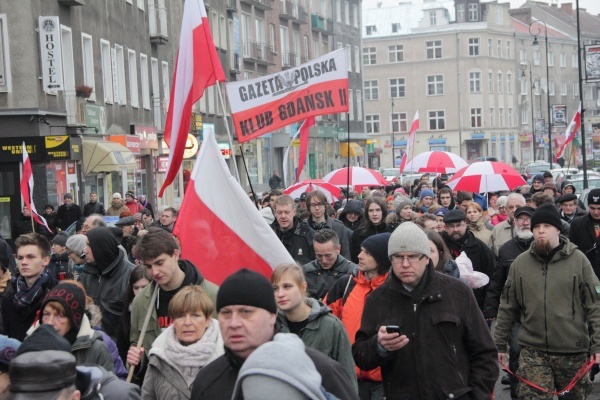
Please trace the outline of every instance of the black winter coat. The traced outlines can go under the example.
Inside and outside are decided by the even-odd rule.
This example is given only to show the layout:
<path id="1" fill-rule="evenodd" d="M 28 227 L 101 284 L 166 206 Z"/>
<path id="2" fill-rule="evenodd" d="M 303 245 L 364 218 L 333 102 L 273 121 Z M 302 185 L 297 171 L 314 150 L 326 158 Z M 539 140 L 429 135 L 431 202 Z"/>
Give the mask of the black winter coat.
<path id="1" fill-rule="evenodd" d="M 351 261 L 358 264 L 358 256 L 361 251 L 361 245 L 364 240 L 369 237 L 377 234 L 384 233 L 388 231 L 387 225 L 383 222 L 378 225 L 374 225 L 370 223 L 366 229 L 360 229 L 355 231 L 352 236 L 350 248 L 351 257 Z"/>
<path id="2" fill-rule="evenodd" d="M 339 221 L 340 221 L 348 228 L 354 232 L 359 226 L 361 222 L 363 217 L 363 213 L 364 203 L 360 200 L 351 199 L 347 201 L 347 202 L 339 217 Z M 347 216 L 347 212 L 355 212 L 359 214 L 359 218 L 354 222 L 348 221 Z"/>
<path id="3" fill-rule="evenodd" d="M 518 256 L 529 248 L 534 238 L 526 240 L 515 237 L 501 246 L 499 250 L 499 255 L 496 266 L 496 270 L 493 275 L 487 288 L 483 312 L 485 318 L 496 318 L 500 302 L 501 293 L 507 279 L 510 267 L 512 263 Z"/>
<path id="4" fill-rule="evenodd" d="M 76 204 L 72 204 L 69 208 L 64 205 L 59 206 L 57 210 L 55 222 L 55 227 L 61 230 L 66 230 L 69 226 L 75 222 L 81 221 L 82 217 L 82 213 L 81 208 Z"/>
<path id="5" fill-rule="evenodd" d="M 297 216 L 294 221 L 294 227 L 291 229 L 284 232 L 279 226 L 277 219 L 270 225 L 279 239 L 286 248 L 294 260 L 301 265 L 307 264 L 308 263 L 316 258 L 313 245 L 314 231 L 305 221 L 301 221 Z"/>
<path id="6" fill-rule="evenodd" d="M 571 226 L 569 234 L 569 240 L 574 244 L 578 246 L 579 250 L 583 252 L 589 260 L 596 275 L 600 280 L 600 239 L 596 237 L 594 224 L 600 225 L 600 220 L 593 220 L 591 216 L 589 214 L 576 218 L 571 222 Z"/>
<path id="7" fill-rule="evenodd" d="M 316 231 L 321 229 L 328 228 L 333 229 L 339 239 L 339 243 L 341 247 L 340 254 L 344 257 L 348 259 L 350 258 L 350 238 L 349 231 L 341 221 L 326 216 L 326 221 L 323 226 L 318 228 L 314 225 L 321 225 L 319 224 L 314 224 L 310 218 L 307 222 L 312 229 Z"/>
<path id="8" fill-rule="evenodd" d="M 192 400 L 202 400 L 231 399 L 235 385 L 243 360 L 236 357 L 226 348 L 224 354 L 200 370 L 193 383 L 191 397 Z M 309 347 L 305 347 L 305 352 L 313 361 L 317 370 L 322 377 L 322 384 L 326 391 L 340 399 L 347 400 L 359 400 L 358 395 L 355 391 L 349 377 L 341 365 L 320 352 Z"/>
<path id="9" fill-rule="evenodd" d="M 489 246 L 474 236 L 469 230 L 465 231 L 467 236 L 461 245 L 449 240 L 449 236 L 446 232 L 442 232 L 442 237 L 450 250 L 454 259 L 456 254 L 464 251 L 469 259 L 471 260 L 474 271 L 480 272 L 486 274 L 491 279 L 495 271 L 495 258 Z M 483 310 L 486 296 L 486 291 L 489 284 L 473 290 L 474 295 L 481 310 Z"/>
<path id="10" fill-rule="evenodd" d="M 89 202 L 84 206 L 83 211 L 83 217 L 87 217 L 92 214 L 96 214 L 105 215 L 106 211 L 104 205 L 98 201 L 97 201 L 93 203 Z"/>
<path id="11" fill-rule="evenodd" d="M 343 276 L 351 275 L 358 266 L 340 255 L 338 255 L 337 260 L 331 268 L 324 270 L 320 265 L 316 259 L 309 263 L 302 266 L 308 286 L 308 295 L 313 298 L 321 301 L 335 282 Z"/>
<path id="12" fill-rule="evenodd" d="M 388 400 L 421 399 L 489 399 L 498 376 L 497 352 L 488 327 L 479 310 L 471 289 L 459 280 L 434 271 L 432 263 L 428 263 L 427 281 L 416 303 L 395 274 L 367 297 L 359 330 L 352 348 L 356 365 L 362 370 L 369 370 L 381 366 L 385 394 Z M 400 350 L 385 354 L 378 350 L 377 332 L 382 325 L 398 325 L 402 333 L 410 339 L 409 343 Z"/>

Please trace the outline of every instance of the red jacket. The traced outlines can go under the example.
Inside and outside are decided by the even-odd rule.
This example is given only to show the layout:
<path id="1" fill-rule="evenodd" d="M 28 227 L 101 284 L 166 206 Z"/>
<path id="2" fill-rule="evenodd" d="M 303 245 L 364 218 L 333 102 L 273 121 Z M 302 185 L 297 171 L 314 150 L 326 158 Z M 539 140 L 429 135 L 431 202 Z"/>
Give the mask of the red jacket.
<path id="1" fill-rule="evenodd" d="M 355 343 L 355 336 L 361 325 L 361 320 L 366 298 L 370 293 L 386 281 L 389 273 L 380 275 L 369 281 L 365 277 L 361 271 L 356 271 L 351 277 L 344 276 L 336 281 L 329 291 L 324 301 L 331 309 L 333 314 L 341 320 L 348 334 L 351 344 Z M 382 381 L 381 371 L 379 367 L 368 371 L 364 371 L 355 366 L 355 370 L 358 380 L 364 380 L 380 382 Z M 348 279 L 352 280 L 348 286 Z"/>
<path id="2" fill-rule="evenodd" d="M 123 204 L 127 207 L 128 207 L 132 214 L 133 215 L 140 212 L 143 208 L 137 201 L 134 201 L 130 202 L 126 202 Z"/>

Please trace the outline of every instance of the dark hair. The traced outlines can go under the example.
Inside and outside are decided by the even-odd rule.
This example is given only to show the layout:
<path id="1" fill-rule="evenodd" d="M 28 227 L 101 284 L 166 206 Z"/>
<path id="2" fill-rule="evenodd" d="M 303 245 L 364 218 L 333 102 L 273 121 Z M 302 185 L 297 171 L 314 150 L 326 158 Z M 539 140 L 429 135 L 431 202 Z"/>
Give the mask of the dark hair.
<path id="1" fill-rule="evenodd" d="M 54 212 L 54 206 L 51 204 L 46 204 L 44 208 L 44 210 L 48 208 L 51 208 Z"/>
<path id="2" fill-rule="evenodd" d="M 148 233 L 142 236 L 142 237 L 135 246 L 135 253 L 138 259 L 143 261 L 157 258 L 162 254 L 173 255 L 175 250 L 179 250 L 179 247 L 172 234 L 161 228 L 152 227 L 148 229 Z"/>
<path id="3" fill-rule="evenodd" d="M 448 187 L 445 186 L 438 190 L 438 199 L 441 194 L 450 194 L 451 198 L 452 196 L 452 190 Z"/>
<path id="4" fill-rule="evenodd" d="M 164 211 L 162 212 L 167 211 L 171 212 L 173 217 L 177 217 L 178 216 L 178 212 L 175 208 L 171 207 L 167 207 L 163 210 Z"/>
<path id="5" fill-rule="evenodd" d="M 317 199 L 321 204 L 322 202 L 325 206 L 329 203 L 326 196 L 323 192 L 319 190 L 315 190 L 315 191 L 308 193 L 306 200 L 308 206 L 310 207 L 310 204 L 313 199 Z"/>
<path id="6" fill-rule="evenodd" d="M 536 208 L 544 204 L 554 204 L 554 198 L 550 195 L 547 194 L 543 192 L 535 192 L 537 193 L 533 194 L 531 200 L 536 204 Z"/>
<path id="7" fill-rule="evenodd" d="M 375 203 L 381 207 L 382 213 L 382 223 L 384 223 L 387 215 L 387 205 L 385 199 L 380 197 L 370 197 L 365 203 L 363 213 L 363 217 L 360 226 L 356 230 L 365 230 L 369 228 L 372 224 L 368 216 L 368 212 L 369 206 L 373 203 Z"/>
<path id="8" fill-rule="evenodd" d="M 336 233 L 333 229 L 325 228 L 327 229 L 321 229 L 315 232 L 313 240 L 317 243 L 322 244 L 332 241 L 335 248 L 339 247 L 339 239 Z"/>
<path id="9" fill-rule="evenodd" d="M 146 278 L 151 284 L 152 280 L 145 266 L 140 265 L 131 270 L 126 291 L 123 299 L 125 307 L 120 319 L 121 321 L 119 328 L 123 333 L 127 343 L 122 343 L 126 345 L 122 350 L 119 344 L 119 352 L 125 354 L 129 348 L 129 337 L 131 326 L 131 312 L 129 307 L 135 296 L 133 292 L 133 285 L 141 279 Z"/>
<path id="10" fill-rule="evenodd" d="M 467 201 L 471 201 L 473 200 L 473 196 L 471 192 L 463 191 L 459 191 L 457 194 L 457 198 L 456 200 L 458 204 L 460 204 L 464 201 L 469 200 Z"/>
<path id="11" fill-rule="evenodd" d="M 145 208 L 140 211 L 140 213 L 141 215 L 150 216 L 153 214 L 146 208 Z"/>
<path id="12" fill-rule="evenodd" d="M 452 257 L 448 248 L 446 244 L 443 239 L 439 233 L 433 230 L 429 229 L 425 229 L 424 231 L 426 234 L 428 239 L 433 242 L 436 247 L 439 254 L 439 259 L 437 265 L 434 265 L 434 270 L 444 272 L 444 266 L 448 260 L 452 260 Z"/>
<path id="13" fill-rule="evenodd" d="M 34 232 L 35 233 L 30 233 L 19 236 L 15 241 L 15 246 L 17 250 L 22 246 L 33 245 L 38 247 L 41 253 L 42 257 L 51 257 L 51 245 L 46 237 Z"/>
<path id="14" fill-rule="evenodd" d="M 327 216 L 328 216 L 331 218 L 335 218 L 336 214 L 336 210 L 332 206 L 328 204 L 325 211 Z"/>
<path id="15" fill-rule="evenodd" d="M 428 212 L 424 213 L 415 220 L 415 223 L 423 228 L 425 228 L 425 221 L 428 220 L 433 221 L 437 223 L 437 219 L 435 215 L 428 210 Z"/>
<path id="16" fill-rule="evenodd" d="M 283 190 L 279 189 L 274 189 L 269 192 L 269 196 L 279 196 L 283 195 Z"/>

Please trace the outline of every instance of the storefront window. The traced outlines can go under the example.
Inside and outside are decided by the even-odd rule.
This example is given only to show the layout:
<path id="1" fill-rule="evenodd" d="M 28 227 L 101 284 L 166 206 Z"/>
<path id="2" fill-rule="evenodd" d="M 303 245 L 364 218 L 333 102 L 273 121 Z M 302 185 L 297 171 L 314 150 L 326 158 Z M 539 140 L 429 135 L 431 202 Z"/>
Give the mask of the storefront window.
<path id="1" fill-rule="evenodd" d="M 262 181 L 261 183 L 269 181 L 271 174 L 271 164 L 272 166 L 271 157 L 271 151 L 270 147 L 271 143 L 271 138 L 262 138 L 261 142 L 261 146 L 262 150 L 261 152 L 262 158 L 261 156 L 262 170 Z M 282 171 L 279 171 L 280 176 Z"/>
<path id="2" fill-rule="evenodd" d="M 11 238 L 11 227 L 12 223 L 11 219 L 10 202 L 10 196 L 15 194 L 14 180 L 15 178 L 14 173 L 10 172 L 0 172 L 0 213 L 1 217 L 0 226 L 0 233 L 4 239 Z"/>

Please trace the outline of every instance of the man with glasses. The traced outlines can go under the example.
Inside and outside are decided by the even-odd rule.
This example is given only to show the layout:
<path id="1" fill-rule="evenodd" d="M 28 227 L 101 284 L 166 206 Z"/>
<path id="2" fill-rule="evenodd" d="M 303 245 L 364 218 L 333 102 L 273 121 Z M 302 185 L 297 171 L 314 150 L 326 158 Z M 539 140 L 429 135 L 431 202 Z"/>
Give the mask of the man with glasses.
<path id="1" fill-rule="evenodd" d="M 522 194 L 512 193 L 507 196 L 506 210 L 507 212 L 507 219 L 494 227 L 492 231 L 492 235 L 490 239 L 489 247 L 493 250 L 494 254 L 497 258 L 499 249 L 502 245 L 512 239 L 516 234 L 514 223 L 514 215 L 515 211 L 518 207 L 522 207 L 526 205 L 525 199 Z"/>
<path id="2" fill-rule="evenodd" d="M 316 257 L 313 261 L 302 266 L 308 286 L 308 295 L 313 298 L 321 301 L 335 282 L 340 278 L 353 273 L 357 265 L 340 255 L 340 247 L 339 240 L 336 233 L 330 229 L 323 229 L 318 231 L 314 235 L 313 246 Z"/>
<path id="3" fill-rule="evenodd" d="M 348 231 L 347 230 L 342 222 L 331 218 L 326 213 L 328 202 L 326 195 L 321 190 L 315 190 L 315 191 L 308 193 L 306 201 L 310 216 L 307 221 L 309 225 L 315 232 L 326 228 L 334 230 L 337 235 L 341 248 L 340 252 L 343 257 L 350 260 L 350 248 Z"/>
<path id="4" fill-rule="evenodd" d="M 564 194 L 558 198 L 556 202 L 560 206 L 560 211 L 561 219 L 566 222 L 570 224 L 575 218 L 580 217 L 586 215 L 585 211 L 578 207 L 577 202 L 577 196 L 574 194 Z"/>
<path id="5" fill-rule="evenodd" d="M 499 373 L 494 361 L 497 353 L 488 328 L 470 288 L 459 280 L 436 272 L 430 258 L 431 252 L 428 238 L 424 231 L 412 222 L 404 222 L 392 234 L 388 243 L 388 253 L 392 266 L 391 277 L 367 297 L 356 341 L 352 347 L 355 361 L 360 370 L 370 370 L 381 366 L 384 390 L 388 399 L 404 398 L 419 399 L 462 398 L 466 396 L 479 399 L 490 398 Z"/>
<path id="6" fill-rule="evenodd" d="M 529 249 L 533 239 L 533 234 L 531 230 L 531 218 L 535 210 L 533 207 L 524 206 L 517 208 L 514 214 L 515 216 L 516 236 L 500 247 L 496 270 L 490 282 L 486 295 L 483 314 L 488 321 L 496 320 L 500 303 L 501 294 L 506 282 L 512 262 L 521 254 Z M 517 371 L 520 348 L 518 341 L 518 334 L 520 327 L 520 322 L 516 322 L 511 332 L 508 340 L 509 350 L 509 368 L 513 371 Z M 507 375 L 502 378 L 502 384 L 510 384 L 511 396 L 512 399 L 518 399 L 516 390 L 518 381 L 516 377 Z"/>
<path id="7" fill-rule="evenodd" d="M 444 216 L 445 230 L 441 235 L 449 249 L 452 256 L 455 260 L 463 251 L 471 261 L 474 271 L 480 272 L 485 274 L 491 279 L 495 269 L 495 260 L 493 254 L 488 246 L 482 241 L 474 236 L 467 226 L 465 213 L 460 210 L 456 209 L 450 211 Z M 488 285 L 473 290 L 479 306 L 482 311 L 485 300 L 485 293 Z"/>
<path id="8" fill-rule="evenodd" d="M 592 189 L 588 195 L 588 214 L 574 219 L 571 223 L 571 228 L 569 234 L 569 240 L 579 248 L 587 257 L 591 264 L 596 276 L 600 277 L 600 255 L 597 254 L 600 252 L 600 189 Z"/>

